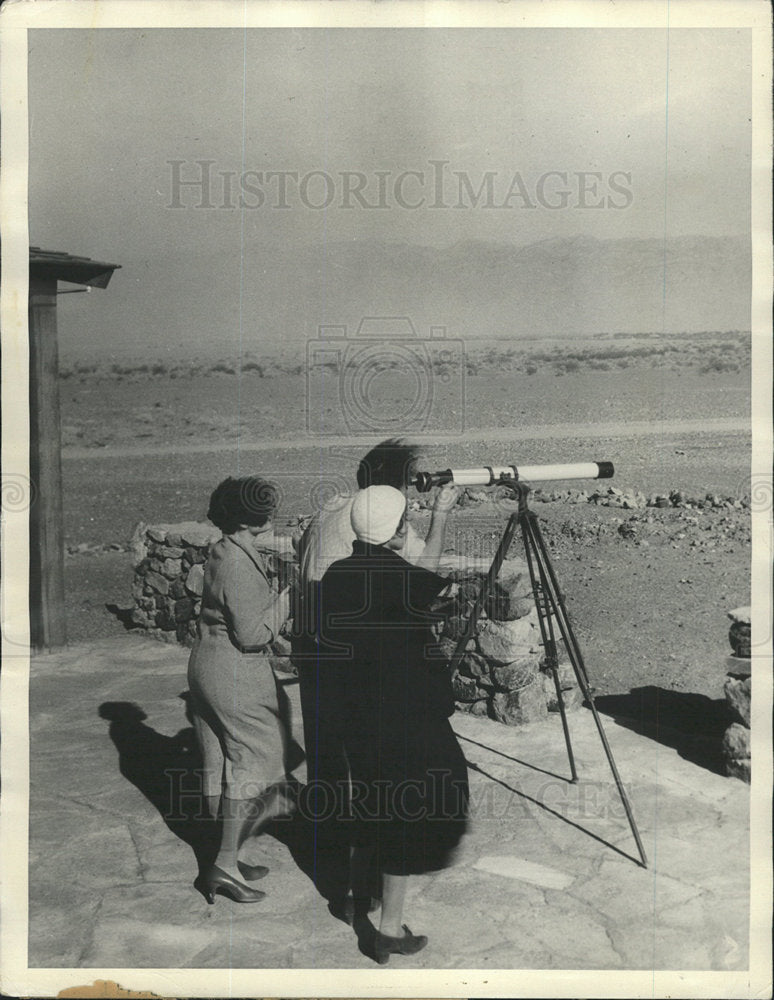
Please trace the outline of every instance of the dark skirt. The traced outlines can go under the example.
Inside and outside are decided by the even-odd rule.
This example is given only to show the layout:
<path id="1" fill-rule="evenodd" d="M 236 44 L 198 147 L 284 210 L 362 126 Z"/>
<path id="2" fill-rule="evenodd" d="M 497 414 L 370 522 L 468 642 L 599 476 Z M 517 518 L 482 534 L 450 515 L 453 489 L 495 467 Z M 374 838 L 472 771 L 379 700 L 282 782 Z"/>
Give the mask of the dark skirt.
<path id="1" fill-rule="evenodd" d="M 346 746 L 351 772 L 351 809 L 354 820 L 354 843 L 374 847 L 378 869 L 385 873 L 399 875 L 419 874 L 447 867 L 466 828 L 469 796 L 466 762 L 447 717 L 434 715 L 421 717 L 404 716 L 402 724 L 388 727 L 378 726 L 369 733 L 362 724 L 352 727 Z"/>

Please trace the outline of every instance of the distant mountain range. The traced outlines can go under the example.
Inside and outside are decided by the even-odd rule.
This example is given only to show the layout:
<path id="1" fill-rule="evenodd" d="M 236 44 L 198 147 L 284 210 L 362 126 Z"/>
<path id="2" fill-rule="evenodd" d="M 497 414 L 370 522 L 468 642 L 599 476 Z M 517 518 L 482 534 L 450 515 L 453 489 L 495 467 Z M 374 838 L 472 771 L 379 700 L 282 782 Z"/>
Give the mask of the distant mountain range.
<path id="1" fill-rule="evenodd" d="M 567 337 L 605 332 L 667 332 L 743 329 L 750 328 L 750 248 L 745 238 L 682 237 L 665 241 L 657 239 L 601 240 L 585 236 L 566 239 L 551 239 L 523 246 L 471 240 L 443 249 L 378 242 L 318 245 L 286 254 L 273 254 L 269 267 L 259 251 L 247 250 L 245 264 L 245 315 L 250 315 L 253 294 L 262 329 L 288 341 L 313 335 L 316 323 L 356 325 L 361 315 L 405 315 L 411 317 L 422 336 L 430 325 L 446 326 L 451 337 Z"/>
<path id="2" fill-rule="evenodd" d="M 60 305 L 60 342 L 64 356 L 182 357 L 198 355 L 226 357 L 248 354 L 300 353 L 322 325 L 345 325 L 352 336 L 362 317 L 409 316 L 420 337 L 427 337 L 431 326 L 447 327 L 447 336 L 469 342 L 478 339 L 577 338 L 596 334 L 749 330 L 750 324 L 751 253 L 748 239 L 697 236 L 668 239 L 602 239 L 582 236 L 541 241 L 526 245 L 470 240 L 445 248 L 371 241 L 335 242 L 303 246 L 248 243 L 240 262 L 238 241 L 228 254 L 218 254 L 201 243 L 166 254 L 124 260 L 109 289 L 90 299 L 88 309 L 78 296 Z"/>

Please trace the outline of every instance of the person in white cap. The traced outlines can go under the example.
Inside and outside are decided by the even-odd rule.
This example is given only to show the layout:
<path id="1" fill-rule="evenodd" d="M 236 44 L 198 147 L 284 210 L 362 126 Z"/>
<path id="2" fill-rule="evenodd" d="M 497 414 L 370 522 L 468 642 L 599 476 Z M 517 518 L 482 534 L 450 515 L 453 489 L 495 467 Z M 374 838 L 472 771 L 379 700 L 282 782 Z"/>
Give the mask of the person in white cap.
<path id="1" fill-rule="evenodd" d="M 352 901 L 347 895 L 350 861 L 350 846 L 340 826 L 325 819 L 347 812 L 349 769 L 345 754 L 340 701 L 334 674 L 319 658 L 315 634 L 316 624 L 315 604 L 319 583 L 331 564 L 350 555 L 356 536 L 351 520 L 352 507 L 359 492 L 336 497 L 315 515 L 296 544 L 299 567 L 299 585 L 294 611 L 292 654 L 298 673 L 307 767 L 307 787 L 302 797 L 302 811 L 314 825 L 315 865 L 315 883 L 336 912 L 351 911 Z M 416 468 L 417 448 L 400 437 L 379 442 L 359 462 L 356 474 L 357 485 L 360 491 L 373 486 L 390 486 L 405 494 Z M 410 562 L 417 563 L 423 555 L 426 543 L 411 526 L 407 526 L 401 555 Z M 375 897 L 380 892 L 377 884 L 372 887 Z"/>
<path id="2" fill-rule="evenodd" d="M 388 486 L 373 486 L 362 491 L 352 503 L 351 523 L 356 536 L 351 557 L 334 562 L 321 581 L 318 605 L 318 643 L 326 674 L 336 680 L 351 777 L 351 808 L 354 819 L 352 889 L 356 901 L 366 898 L 370 859 L 375 858 L 384 882 L 379 930 L 373 929 L 361 909 L 356 929 L 372 933 L 371 947 L 374 959 L 384 965 L 392 954 L 413 954 L 427 945 L 427 937 L 413 934 L 402 922 L 407 876 L 445 868 L 466 827 L 468 796 L 467 771 L 464 757 L 448 720 L 454 706 L 450 677 L 444 660 L 432 656 L 434 640 L 429 626 L 438 618 L 429 608 L 449 583 L 435 572 L 443 548 L 447 516 L 457 497 L 456 486 L 443 486 L 435 498 L 432 528 L 417 567 L 401 557 L 406 535 L 406 498 L 400 491 Z"/>

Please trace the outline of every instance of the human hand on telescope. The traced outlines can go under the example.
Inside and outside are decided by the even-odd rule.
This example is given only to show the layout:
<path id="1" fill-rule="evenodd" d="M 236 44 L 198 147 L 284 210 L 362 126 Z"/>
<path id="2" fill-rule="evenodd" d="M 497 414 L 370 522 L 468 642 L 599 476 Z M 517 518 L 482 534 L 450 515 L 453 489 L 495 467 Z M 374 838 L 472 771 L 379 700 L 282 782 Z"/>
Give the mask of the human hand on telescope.
<path id="1" fill-rule="evenodd" d="M 459 488 L 452 483 L 446 483 L 440 487 L 434 499 L 433 512 L 448 513 L 454 506 L 459 496 Z"/>

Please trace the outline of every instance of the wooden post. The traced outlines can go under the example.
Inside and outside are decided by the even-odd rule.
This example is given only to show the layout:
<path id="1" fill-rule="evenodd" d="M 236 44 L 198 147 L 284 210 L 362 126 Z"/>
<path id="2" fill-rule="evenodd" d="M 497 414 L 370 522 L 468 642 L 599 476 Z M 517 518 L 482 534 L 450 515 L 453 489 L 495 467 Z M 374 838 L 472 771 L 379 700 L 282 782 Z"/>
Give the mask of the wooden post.
<path id="1" fill-rule="evenodd" d="M 29 291 L 30 407 L 30 476 L 32 481 L 33 499 L 30 511 L 30 641 L 34 651 L 48 650 L 65 645 L 67 641 L 64 602 L 64 545 L 62 499 L 61 434 L 56 308 L 57 304 L 57 278 L 36 275 L 31 267 Z"/>

